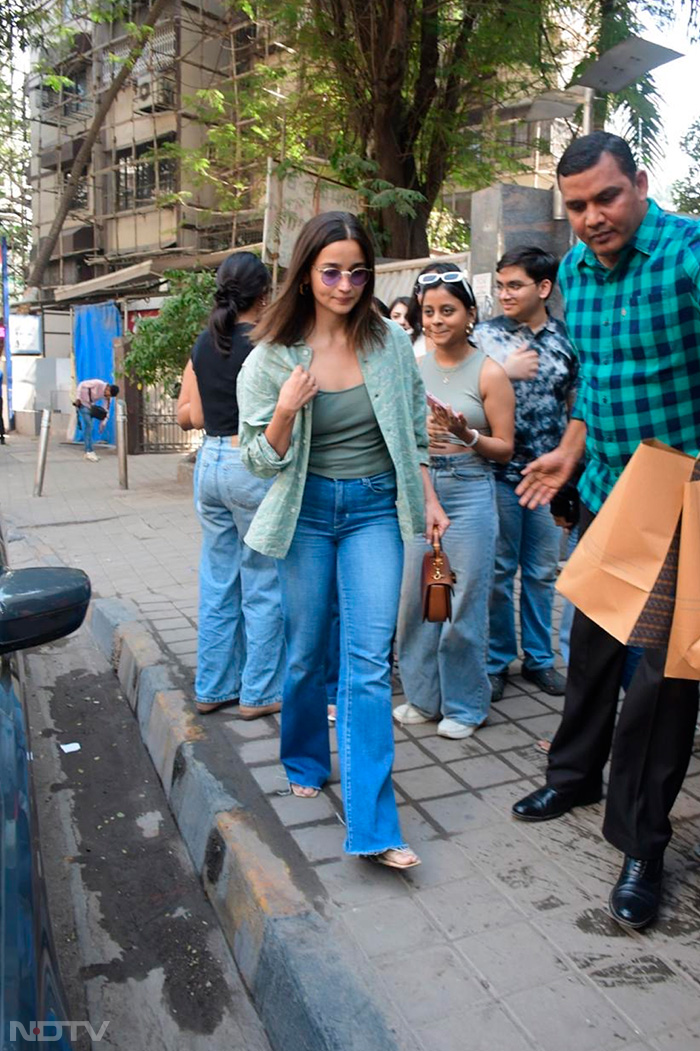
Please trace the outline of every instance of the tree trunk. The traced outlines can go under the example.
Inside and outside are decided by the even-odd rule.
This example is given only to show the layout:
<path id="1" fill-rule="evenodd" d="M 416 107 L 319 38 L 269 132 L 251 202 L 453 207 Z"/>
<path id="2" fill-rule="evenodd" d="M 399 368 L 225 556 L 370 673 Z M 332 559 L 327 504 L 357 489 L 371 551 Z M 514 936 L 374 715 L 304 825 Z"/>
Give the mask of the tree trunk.
<path id="1" fill-rule="evenodd" d="M 109 88 L 105 91 L 66 181 L 65 188 L 58 204 L 56 215 L 48 234 L 41 244 L 27 283 L 29 288 L 40 288 L 45 271 L 55 247 L 78 188 L 79 181 L 90 160 L 92 149 L 112 104 L 128 77 L 150 38 L 148 34 L 144 34 L 136 42 L 130 51 L 128 56 Z M 155 0 L 145 20 L 139 28 L 153 27 L 170 0 Z"/>
<path id="2" fill-rule="evenodd" d="M 387 237 L 387 245 L 384 251 L 387 256 L 394 259 L 401 259 L 422 258 L 429 255 L 429 245 L 427 233 L 427 221 L 429 213 L 425 206 L 417 206 L 415 218 L 399 214 L 393 206 L 381 210 L 382 220 L 382 228 Z"/>
<path id="3" fill-rule="evenodd" d="M 375 143 L 381 146 L 377 150 L 378 177 L 395 186 L 425 193 L 425 188 L 420 184 L 415 167 L 415 158 L 412 151 L 403 147 L 405 135 L 405 118 L 393 108 L 379 105 L 375 113 L 373 133 Z M 427 228 L 432 202 L 415 205 L 415 216 L 402 215 L 394 205 L 381 209 L 382 229 L 387 236 L 386 255 L 392 258 L 420 258 L 429 255 Z"/>

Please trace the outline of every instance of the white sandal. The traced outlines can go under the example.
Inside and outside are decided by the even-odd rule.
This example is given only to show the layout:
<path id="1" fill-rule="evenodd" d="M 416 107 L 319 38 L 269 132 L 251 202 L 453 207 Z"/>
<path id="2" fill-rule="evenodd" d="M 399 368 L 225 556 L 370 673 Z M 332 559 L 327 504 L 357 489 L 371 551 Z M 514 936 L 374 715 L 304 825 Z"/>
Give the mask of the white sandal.
<path id="1" fill-rule="evenodd" d="M 409 848 L 390 848 L 378 854 L 362 855 L 365 859 L 381 865 L 397 869 L 407 869 L 421 865 L 421 859 Z"/>
<path id="2" fill-rule="evenodd" d="M 290 783 L 290 790 L 293 795 L 298 798 L 315 798 L 319 795 L 320 789 L 309 786 L 305 786 L 295 783 Z"/>

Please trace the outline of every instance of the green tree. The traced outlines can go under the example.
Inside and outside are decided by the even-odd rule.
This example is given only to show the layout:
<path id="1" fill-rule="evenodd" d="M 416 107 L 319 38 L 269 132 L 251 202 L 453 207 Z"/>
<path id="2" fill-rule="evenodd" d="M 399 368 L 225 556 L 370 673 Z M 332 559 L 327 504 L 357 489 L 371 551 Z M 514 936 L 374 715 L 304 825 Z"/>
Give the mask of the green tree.
<path id="1" fill-rule="evenodd" d="M 207 271 L 173 271 L 164 272 L 164 277 L 169 281 L 170 293 L 157 317 L 145 318 L 140 321 L 131 341 L 129 350 L 124 361 L 124 371 L 135 381 L 147 386 L 162 382 L 168 384 L 178 381 L 187 362 L 195 340 L 205 325 L 213 303 L 212 297 L 216 286 L 214 274 Z"/>
<path id="2" fill-rule="evenodd" d="M 678 210 L 700 218 L 700 119 L 692 124 L 681 141 L 681 147 L 691 160 L 690 170 L 686 177 L 674 183 L 671 190 L 673 202 Z"/>
<path id="3" fill-rule="evenodd" d="M 547 85 L 551 63 L 543 43 L 542 28 L 548 7 L 544 0 L 388 0 L 261 0 L 240 5 L 256 22 L 273 27 L 272 38 L 286 43 L 282 62 L 256 66 L 247 77 L 200 100 L 208 106 L 209 142 L 194 160 L 206 177 L 218 178 L 222 162 L 243 154 L 244 167 L 263 155 L 280 154 L 283 137 L 285 162 L 290 165 L 311 155 L 327 159 L 327 169 L 319 162 L 319 174 L 335 175 L 359 189 L 378 228 L 381 248 L 396 257 L 428 254 L 427 222 L 447 177 L 473 188 L 489 184 L 495 171 L 516 170 L 520 166 L 492 116 L 498 103 Z"/>
<path id="4" fill-rule="evenodd" d="M 381 249 L 396 257 L 427 255 L 429 217 L 447 180 L 474 191 L 500 175 L 525 169 L 508 141 L 509 129 L 499 124 L 498 107 L 562 83 L 562 65 L 567 59 L 567 34 L 576 22 L 589 49 L 577 71 L 581 71 L 602 52 L 638 29 L 644 12 L 662 23 L 673 14 L 675 0 L 591 0 L 582 8 L 567 0 L 331 0 L 245 0 L 239 5 L 249 18 L 271 28 L 270 39 L 286 42 L 283 62 L 261 64 L 213 92 L 201 93 L 202 117 L 211 127 L 206 148 L 183 160 L 221 190 L 228 207 L 242 206 L 253 172 L 264 156 L 284 154 L 287 164 L 301 163 L 309 155 L 326 158 L 329 167 L 318 174 L 334 174 L 360 190 L 378 229 Z M 657 160 L 664 144 L 653 80 L 648 78 L 597 105 L 596 119 L 599 126 L 614 110 L 625 115 L 641 161 Z M 685 8 L 692 22 L 697 13 L 696 0 L 687 0 Z"/>
<path id="5" fill-rule="evenodd" d="M 21 89 L 21 77 L 7 58 L 0 55 L 0 235 L 6 237 L 9 248 L 9 258 L 11 289 L 13 294 L 23 287 L 31 242 L 31 198 L 26 173 L 30 158 L 29 127 L 25 107 L 24 93 Z"/>

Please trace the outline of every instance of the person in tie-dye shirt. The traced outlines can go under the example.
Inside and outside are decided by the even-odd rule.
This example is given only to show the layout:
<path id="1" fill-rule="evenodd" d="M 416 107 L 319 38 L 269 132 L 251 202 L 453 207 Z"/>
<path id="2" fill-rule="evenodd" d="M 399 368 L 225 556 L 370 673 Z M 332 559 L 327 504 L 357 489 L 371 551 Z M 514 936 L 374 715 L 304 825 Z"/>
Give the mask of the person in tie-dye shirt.
<path id="1" fill-rule="evenodd" d="M 550 316 L 546 305 L 556 278 L 558 262 L 555 256 L 534 245 L 511 249 L 498 261 L 496 287 L 504 315 L 479 324 L 474 333 L 480 348 L 504 366 L 513 384 L 516 396 L 514 455 L 509 463 L 495 465 L 499 526 L 494 585 L 490 607 L 490 634 L 488 668 L 494 702 L 502 698 L 511 663 L 518 655 L 513 591 L 517 569 L 521 569 L 520 619 L 524 677 L 550 695 L 562 695 L 566 680 L 553 666 L 555 660 L 552 642 L 552 610 L 561 533 L 546 506 L 532 510 L 521 506 L 515 491 L 527 463 L 557 447 L 566 428 L 577 380 L 577 361 L 563 323 Z"/>

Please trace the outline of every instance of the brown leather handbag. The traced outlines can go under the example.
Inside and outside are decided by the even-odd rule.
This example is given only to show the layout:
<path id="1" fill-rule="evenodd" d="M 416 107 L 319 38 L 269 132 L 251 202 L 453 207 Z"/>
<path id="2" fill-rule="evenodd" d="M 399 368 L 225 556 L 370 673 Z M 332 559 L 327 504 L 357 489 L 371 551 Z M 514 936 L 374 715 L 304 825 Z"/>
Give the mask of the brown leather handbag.
<path id="1" fill-rule="evenodd" d="M 450 566 L 448 558 L 442 548 L 438 528 L 433 529 L 432 551 L 425 554 L 422 565 L 421 586 L 423 620 L 431 622 L 451 621 L 452 611 L 452 597 L 456 577 Z"/>

